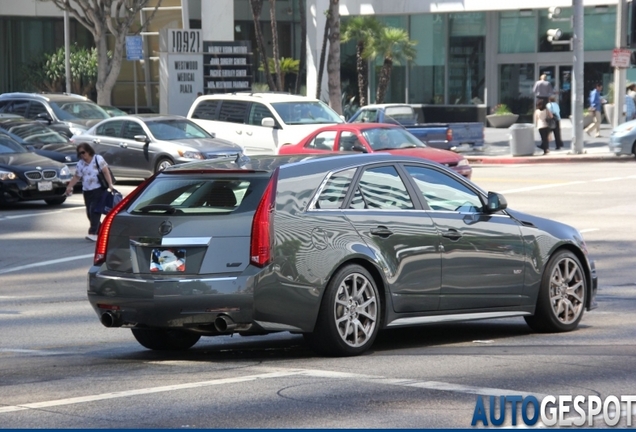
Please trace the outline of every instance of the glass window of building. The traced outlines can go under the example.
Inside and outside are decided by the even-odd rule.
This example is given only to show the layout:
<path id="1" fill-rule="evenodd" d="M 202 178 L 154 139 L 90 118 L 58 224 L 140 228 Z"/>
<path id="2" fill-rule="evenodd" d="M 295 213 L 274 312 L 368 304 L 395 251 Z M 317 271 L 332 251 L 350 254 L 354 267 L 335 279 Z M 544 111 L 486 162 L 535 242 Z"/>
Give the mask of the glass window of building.
<path id="1" fill-rule="evenodd" d="M 616 6 L 597 6 L 595 7 L 588 7 L 584 9 L 584 51 L 611 50 L 615 48 L 616 9 Z"/>
<path id="2" fill-rule="evenodd" d="M 419 14 L 410 16 L 410 38 L 419 42 L 415 47 L 417 53 L 414 61 L 410 62 L 409 79 L 409 103 L 438 104 L 444 104 L 445 65 L 446 57 L 446 33 L 445 16 L 441 14 Z"/>
<path id="3" fill-rule="evenodd" d="M 499 102 L 508 106 L 513 113 L 520 115 L 520 120 L 527 121 L 526 116 L 529 116 L 530 122 L 532 121 L 532 114 L 534 111 L 534 98 L 532 89 L 536 80 L 534 75 L 535 67 L 534 63 L 528 63 L 524 64 L 504 64 L 500 65 L 499 78 Z"/>
<path id="4" fill-rule="evenodd" d="M 526 35 L 531 35 L 536 34 L 536 20 L 534 11 L 508 11 L 499 13 L 499 53 L 528 53 L 536 51 L 535 42 L 532 37 L 526 37 Z"/>
<path id="5" fill-rule="evenodd" d="M 455 13 L 449 14 L 448 89 L 449 104 L 466 104 L 483 103 L 484 99 L 485 75 L 485 12 L 472 12 L 470 13 Z"/>

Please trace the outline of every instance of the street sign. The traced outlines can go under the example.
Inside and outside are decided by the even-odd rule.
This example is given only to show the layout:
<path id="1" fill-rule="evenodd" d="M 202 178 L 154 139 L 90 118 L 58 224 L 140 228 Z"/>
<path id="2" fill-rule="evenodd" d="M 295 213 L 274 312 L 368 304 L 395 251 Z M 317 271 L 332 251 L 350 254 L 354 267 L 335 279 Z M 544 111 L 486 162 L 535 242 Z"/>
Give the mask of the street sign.
<path id="1" fill-rule="evenodd" d="M 136 36 L 126 36 L 126 50 L 127 60 L 132 61 L 143 60 L 142 36 L 138 35 Z"/>
<path id="2" fill-rule="evenodd" d="M 613 52 L 611 64 L 612 67 L 621 68 L 630 68 L 630 59 L 632 51 L 628 49 L 614 49 Z"/>

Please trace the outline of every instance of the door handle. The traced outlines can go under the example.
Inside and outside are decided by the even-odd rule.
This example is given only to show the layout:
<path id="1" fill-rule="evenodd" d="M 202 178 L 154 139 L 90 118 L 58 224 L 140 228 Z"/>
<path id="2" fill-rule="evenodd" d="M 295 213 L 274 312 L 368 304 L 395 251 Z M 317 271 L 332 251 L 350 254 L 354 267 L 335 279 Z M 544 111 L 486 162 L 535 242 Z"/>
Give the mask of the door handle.
<path id="1" fill-rule="evenodd" d="M 239 135 L 243 134 L 242 133 L 242 132 L 243 131 L 239 130 L 234 131 Z"/>
<path id="2" fill-rule="evenodd" d="M 385 238 L 388 237 L 394 233 L 391 230 L 384 226 L 379 226 L 375 228 L 372 228 L 370 231 L 371 235 L 373 235 Z"/>
<path id="3" fill-rule="evenodd" d="M 253 133 L 250 131 L 246 132 L 247 135 L 252 136 Z"/>
<path id="4" fill-rule="evenodd" d="M 126 148 L 128 147 L 127 143 L 122 143 L 124 142 L 120 143 L 119 142 L 119 146 L 122 148 Z"/>
<path id="5" fill-rule="evenodd" d="M 99 144 L 100 142 L 100 140 L 98 139 L 93 139 L 93 144 Z"/>
<path id="6" fill-rule="evenodd" d="M 444 237 L 453 240 L 457 240 L 461 238 L 462 236 L 460 232 L 458 230 L 454 229 L 449 229 L 441 235 Z"/>

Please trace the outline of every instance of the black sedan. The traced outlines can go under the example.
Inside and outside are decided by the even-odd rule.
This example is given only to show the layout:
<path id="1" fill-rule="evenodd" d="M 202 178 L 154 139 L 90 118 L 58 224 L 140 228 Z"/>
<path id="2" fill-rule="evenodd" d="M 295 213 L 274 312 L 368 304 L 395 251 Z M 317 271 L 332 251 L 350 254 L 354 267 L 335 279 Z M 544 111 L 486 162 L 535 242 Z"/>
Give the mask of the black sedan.
<path id="1" fill-rule="evenodd" d="M 88 298 L 106 327 L 128 327 L 141 345 L 156 350 L 187 349 L 202 337 L 236 333 L 244 335 L 281 331 L 303 333 L 312 348 L 329 355 L 356 355 L 368 350 L 381 329 L 455 321 L 522 316 L 533 330 L 548 332 L 573 331 L 586 311 L 595 307 L 597 280 L 594 264 L 588 257 L 586 245 L 579 230 L 562 223 L 508 209 L 503 195 L 485 191 L 442 165 L 417 158 L 376 153 L 359 155 L 285 155 L 195 162 L 167 168 L 127 196 L 104 220 L 88 280 Z"/>
<path id="2" fill-rule="evenodd" d="M 26 150 L 22 145 L 5 135 L 0 135 L 0 205 L 6 205 L 21 201 L 44 200 L 48 205 L 60 205 L 66 200 L 65 189 L 72 176 L 70 171 L 66 165 L 48 158 Z"/>

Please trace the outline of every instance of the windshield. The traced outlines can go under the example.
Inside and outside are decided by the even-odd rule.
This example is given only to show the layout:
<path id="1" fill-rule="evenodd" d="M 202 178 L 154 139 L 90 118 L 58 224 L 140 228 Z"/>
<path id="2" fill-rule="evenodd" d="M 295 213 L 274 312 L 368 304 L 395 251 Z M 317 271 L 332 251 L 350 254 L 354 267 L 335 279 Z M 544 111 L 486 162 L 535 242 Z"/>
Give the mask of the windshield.
<path id="1" fill-rule="evenodd" d="M 26 153 L 27 151 L 18 143 L 5 136 L 0 135 L 0 154 L 15 153 Z"/>
<path id="2" fill-rule="evenodd" d="M 67 143 L 68 139 L 52 129 L 51 129 L 39 123 L 35 122 L 33 123 L 25 123 L 9 126 L 8 131 L 18 136 L 28 143 Z"/>
<path id="3" fill-rule="evenodd" d="M 372 129 L 367 129 L 362 131 L 362 134 L 365 138 L 373 150 L 408 148 L 423 148 L 427 146 L 410 133 L 402 128 L 374 128 Z"/>
<path id="4" fill-rule="evenodd" d="M 304 102 L 288 102 L 272 103 L 272 106 L 285 123 L 289 125 L 312 124 L 325 124 L 342 123 L 344 122 L 335 111 L 321 101 L 310 101 Z"/>
<path id="5" fill-rule="evenodd" d="M 184 119 L 182 120 L 173 120 L 151 121 L 145 123 L 150 130 L 155 139 L 168 141 L 186 139 L 208 138 L 212 138 L 212 136 L 204 130 L 194 123 Z"/>
<path id="6" fill-rule="evenodd" d="M 65 120 L 67 121 L 81 119 L 103 119 L 110 118 L 109 114 L 93 102 L 87 101 L 74 101 L 72 102 L 66 102 L 58 104 L 51 102 L 50 105 L 57 117 L 61 120 Z"/>

